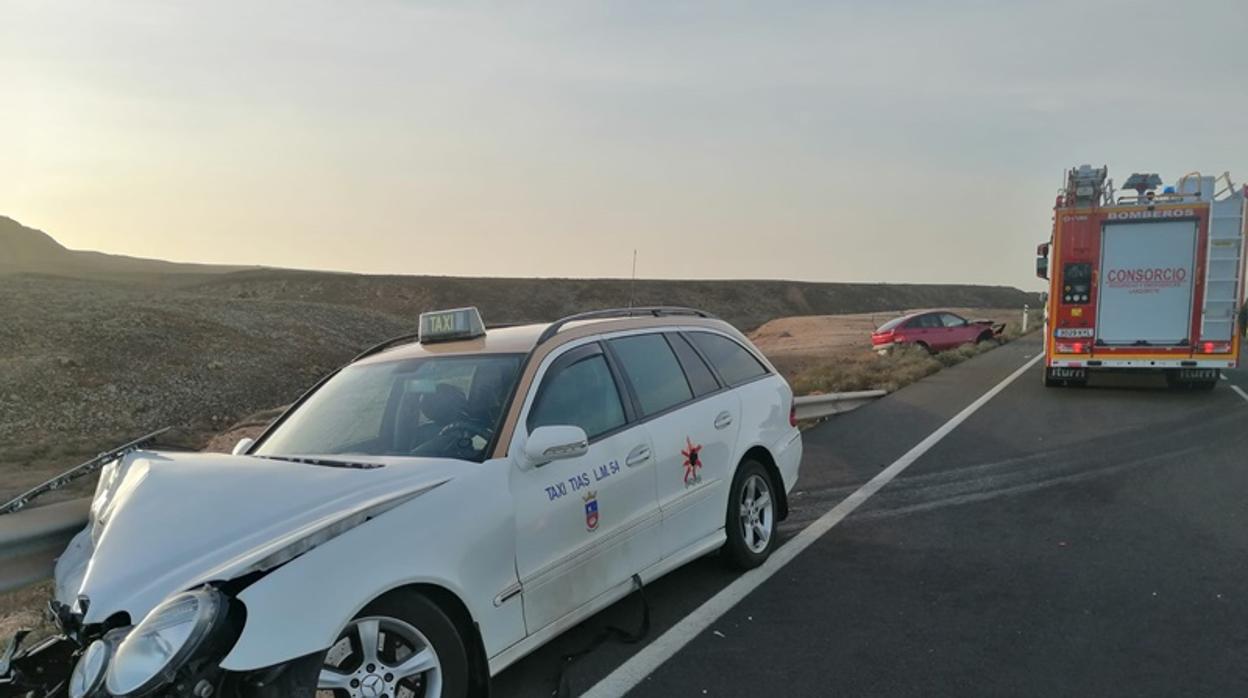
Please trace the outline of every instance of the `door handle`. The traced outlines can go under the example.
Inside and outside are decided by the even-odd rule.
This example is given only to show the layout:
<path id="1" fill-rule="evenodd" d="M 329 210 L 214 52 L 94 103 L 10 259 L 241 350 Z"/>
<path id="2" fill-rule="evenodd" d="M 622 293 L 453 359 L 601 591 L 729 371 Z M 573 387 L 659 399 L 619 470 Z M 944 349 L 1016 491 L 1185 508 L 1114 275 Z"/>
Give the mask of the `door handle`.
<path id="1" fill-rule="evenodd" d="M 720 413 L 716 418 L 714 422 L 715 429 L 723 429 L 729 427 L 733 421 L 732 413 L 726 411 Z"/>
<path id="2" fill-rule="evenodd" d="M 634 448 L 628 455 L 626 459 L 626 466 L 633 467 L 641 464 L 647 461 L 651 458 L 651 450 L 649 446 L 645 445 L 641 445 Z"/>

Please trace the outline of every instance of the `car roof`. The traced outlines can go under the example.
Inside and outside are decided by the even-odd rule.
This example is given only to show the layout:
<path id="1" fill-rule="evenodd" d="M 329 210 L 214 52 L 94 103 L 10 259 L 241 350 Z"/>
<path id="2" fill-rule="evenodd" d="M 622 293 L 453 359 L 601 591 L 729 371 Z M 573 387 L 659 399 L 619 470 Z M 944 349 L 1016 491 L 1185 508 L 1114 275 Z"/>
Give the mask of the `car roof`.
<path id="1" fill-rule="evenodd" d="M 905 315 L 900 316 L 894 319 L 903 320 L 908 320 L 925 315 L 934 314 L 944 314 L 959 315 L 956 313 L 947 309 L 928 309 L 926 310 L 915 311 Z"/>
<path id="2" fill-rule="evenodd" d="M 368 364 L 433 356 L 490 354 L 528 354 L 537 348 L 543 336 L 555 323 L 539 323 L 513 326 L 487 328 L 484 335 L 470 339 L 421 344 L 414 335 L 405 341 L 395 340 L 395 344 L 358 359 L 351 364 Z M 711 329 L 727 330 L 731 334 L 738 334 L 729 324 L 717 318 L 682 316 L 638 316 L 632 317 L 574 320 L 561 324 L 558 332 L 540 343 L 553 346 L 587 335 L 633 329 L 687 326 L 705 326 Z"/>

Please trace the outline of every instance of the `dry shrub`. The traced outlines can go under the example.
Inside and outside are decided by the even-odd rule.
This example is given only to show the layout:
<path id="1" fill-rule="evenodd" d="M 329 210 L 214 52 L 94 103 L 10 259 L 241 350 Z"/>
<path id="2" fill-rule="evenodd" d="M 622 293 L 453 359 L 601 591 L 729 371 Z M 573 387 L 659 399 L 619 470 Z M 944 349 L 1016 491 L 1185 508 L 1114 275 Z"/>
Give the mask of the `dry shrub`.
<path id="1" fill-rule="evenodd" d="M 880 389 L 892 391 L 936 372 L 941 369 L 941 363 L 921 349 L 906 347 L 880 357 L 869 351 L 814 363 L 791 378 L 794 393 L 798 395 Z"/>
<path id="2" fill-rule="evenodd" d="M 0 594 L 0 652 L 4 648 L 15 631 L 25 628 L 31 629 L 35 632 L 31 640 L 49 635 L 54 631 L 53 627 L 42 610 L 52 596 L 51 581 L 24 588 L 5 594 Z M 28 641 L 25 645 L 33 644 Z"/>

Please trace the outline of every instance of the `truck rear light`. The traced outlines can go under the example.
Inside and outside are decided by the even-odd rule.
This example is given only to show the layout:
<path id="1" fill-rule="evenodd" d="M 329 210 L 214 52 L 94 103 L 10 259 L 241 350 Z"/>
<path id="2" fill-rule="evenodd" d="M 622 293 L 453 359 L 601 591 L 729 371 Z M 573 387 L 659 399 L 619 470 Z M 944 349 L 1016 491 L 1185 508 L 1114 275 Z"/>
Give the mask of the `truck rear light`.
<path id="1" fill-rule="evenodd" d="M 1231 350 L 1231 344 L 1228 342 L 1203 342 L 1198 345 L 1198 349 L 1200 353 L 1210 354 L 1221 353 L 1229 353 Z"/>
<path id="2" fill-rule="evenodd" d="M 1055 349 L 1057 353 L 1064 353 L 1083 354 L 1087 346 L 1085 342 L 1055 342 Z"/>

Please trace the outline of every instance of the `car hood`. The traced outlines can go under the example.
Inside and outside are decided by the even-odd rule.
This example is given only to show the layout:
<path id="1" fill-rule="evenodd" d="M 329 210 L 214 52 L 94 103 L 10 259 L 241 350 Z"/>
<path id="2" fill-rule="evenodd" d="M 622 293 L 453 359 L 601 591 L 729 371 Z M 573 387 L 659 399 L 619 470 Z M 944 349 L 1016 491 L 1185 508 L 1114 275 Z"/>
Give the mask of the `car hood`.
<path id="1" fill-rule="evenodd" d="M 276 565 L 327 539 L 443 484 L 470 465 L 458 461 L 438 459 L 376 459 L 381 468 L 339 467 L 255 457 L 196 453 L 180 454 L 135 452 L 105 468 L 92 508 L 91 523 L 74 541 L 56 567 L 57 599 L 68 604 L 83 596 L 90 599 L 83 622 L 95 623 L 124 610 L 135 623 L 169 595 L 213 580 L 225 580 Z"/>

